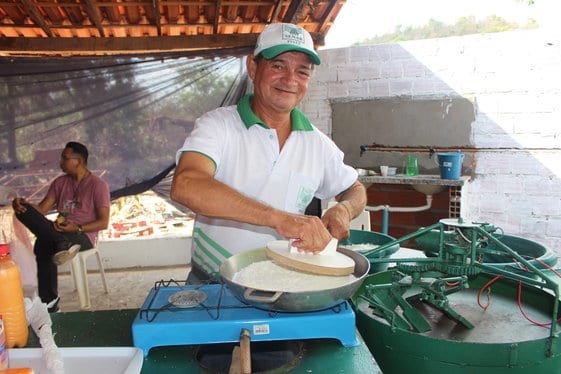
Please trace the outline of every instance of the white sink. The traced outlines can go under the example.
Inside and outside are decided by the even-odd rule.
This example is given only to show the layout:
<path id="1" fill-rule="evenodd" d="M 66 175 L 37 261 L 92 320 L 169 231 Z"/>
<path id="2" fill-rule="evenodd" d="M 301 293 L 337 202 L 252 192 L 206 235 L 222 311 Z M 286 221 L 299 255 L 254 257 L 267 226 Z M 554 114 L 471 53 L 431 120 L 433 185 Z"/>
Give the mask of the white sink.
<path id="1" fill-rule="evenodd" d="M 417 191 L 426 195 L 434 195 L 444 190 L 447 186 L 443 185 L 425 184 L 412 184 L 411 186 Z"/>

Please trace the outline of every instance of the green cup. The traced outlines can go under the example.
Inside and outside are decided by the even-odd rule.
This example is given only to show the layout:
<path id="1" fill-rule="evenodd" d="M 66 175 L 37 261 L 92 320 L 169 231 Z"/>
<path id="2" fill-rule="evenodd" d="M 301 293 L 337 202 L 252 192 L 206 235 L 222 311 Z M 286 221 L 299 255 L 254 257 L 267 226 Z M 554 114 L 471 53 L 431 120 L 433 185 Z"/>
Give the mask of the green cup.
<path id="1" fill-rule="evenodd" d="M 406 157 L 406 161 L 405 174 L 408 176 L 415 176 L 419 174 L 418 164 L 417 157 L 414 155 L 407 155 Z"/>

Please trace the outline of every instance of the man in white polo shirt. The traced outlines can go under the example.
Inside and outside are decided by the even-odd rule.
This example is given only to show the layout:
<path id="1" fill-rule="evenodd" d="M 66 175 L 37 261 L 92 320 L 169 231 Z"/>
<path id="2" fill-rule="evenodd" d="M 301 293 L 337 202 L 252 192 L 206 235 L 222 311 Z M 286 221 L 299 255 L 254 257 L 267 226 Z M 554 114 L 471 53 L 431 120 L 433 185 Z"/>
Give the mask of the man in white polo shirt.
<path id="1" fill-rule="evenodd" d="M 219 265 L 230 256 L 249 250 L 265 246 L 269 241 L 279 239 L 294 239 L 293 245 L 304 251 L 317 252 L 322 250 L 333 237 L 340 239 L 348 237 L 350 221 L 364 210 L 366 202 L 365 188 L 357 179 L 357 171 L 343 163 L 343 154 L 328 137 L 312 125 L 297 107 L 306 94 L 314 65 L 321 64 L 310 34 L 302 28 L 292 24 L 276 23 L 267 26 L 259 37 L 254 52 L 247 59 L 247 71 L 254 84 L 254 93 L 244 96 L 236 106 L 218 108 L 203 115 L 196 121 L 194 129 L 177 154 L 177 165 L 171 189 L 171 198 L 189 208 L 197 214 L 193 233 L 192 254 L 192 273 L 199 278 L 219 278 Z M 304 215 L 305 209 L 314 197 L 321 199 L 335 198 L 339 203 L 330 208 L 321 218 Z"/>

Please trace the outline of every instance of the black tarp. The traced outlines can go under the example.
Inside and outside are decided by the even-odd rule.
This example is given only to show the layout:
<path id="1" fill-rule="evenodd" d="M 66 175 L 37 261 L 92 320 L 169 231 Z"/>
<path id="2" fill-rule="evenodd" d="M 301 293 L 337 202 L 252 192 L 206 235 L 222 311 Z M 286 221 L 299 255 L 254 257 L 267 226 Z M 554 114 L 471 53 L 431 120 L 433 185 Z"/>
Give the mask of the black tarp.
<path id="1" fill-rule="evenodd" d="M 43 197 L 51 180 L 61 173 L 59 166 L 59 154 L 67 141 L 83 142 L 90 150 L 89 167 L 108 181 L 113 198 L 142 192 L 151 188 L 164 195 L 169 194 L 169 178 L 174 169 L 175 153 L 191 130 L 195 119 L 205 112 L 214 108 L 235 103 L 246 92 L 247 78 L 243 56 L 247 51 L 237 50 L 210 56 L 180 56 L 168 55 L 164 57 L 124 58 L 107 57 L 91 59 L 82 58 L 28 59 L 0 59 L 0 184 L 14 188 L 20 195 L 36 201 Z"/>

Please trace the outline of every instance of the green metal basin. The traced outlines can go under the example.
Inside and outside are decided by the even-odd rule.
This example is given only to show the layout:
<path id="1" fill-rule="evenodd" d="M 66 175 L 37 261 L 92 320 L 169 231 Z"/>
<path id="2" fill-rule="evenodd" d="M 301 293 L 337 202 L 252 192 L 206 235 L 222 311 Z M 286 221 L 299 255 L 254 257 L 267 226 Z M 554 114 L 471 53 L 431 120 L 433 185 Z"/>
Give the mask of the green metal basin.
<path id="1" fill-rule="evenodd" d="M 477 304 L 477 293 L 493 276 L 481 274 L 469 280 L 470 288 L 448 295 L 450 304 L 476 326 L 471 330 L 450 319 L 441 312 L 419 301 L 414 307 L 421 311 L 432 327 L 431 331 L 419 333 L 393 326 L 388 320 L 373 314 L 369 302 L 361 298 L 369 285 L 381 285 L 391 282 L 390 270 L 368 276 L 353 296 L 352 301 L 356 314 L 358 329 L 384 374 L 429 373 L 528 374 L 542 374 L 561 373 L 561 344 L 559 332 L 550 337 L 550 328 L 534 325 L 525 319 L 517 304 L 518 282 L 503 278 L 493 283 L 489 306 L 485 311 Z M 548 323 L 552 321 L 555 296 L 537 287 L 522 285 L 522 309 L 535 321 Z M 483 296 L 482 302 L 486 305 L 487 299 Z"/>
<path id="2" fill-rule="evenodd" d="M 350 236 L 345 240 L 339 242 L 339 246 L 345 246 L 360 245 L 365 248 L 356 251 L 362 254 L 379 246 L 386 244 L 395 240 L 393 237 L 382 233 L 363 230 L 350 230 Z M 380 251 L 375 251 L 366 256 L 370 260 L 384 258 L 388 258 L 393 254 L 398 251 L 400 247 L 398 243 Z M 369 274 L 387 270 L 388 264 L 386 263 L 371 263 Z M 373 244 L 369 247 L 364 246 L 366 244 Z"/>
<path id="3" fill-rule="evenodd" d="M 502 234 L 504 235 L 495 235 L 496 238 L 536 267 L 540 269 L 546 269 L 549 267 L 553 267 L 557 264 L 558 258 L 556 254 L 549 248 L 535 241 L 512 235 Z M 480 261 L 484 264 L 498 268 L 521 274 L 527 274 L 511 256 L 486 253 Z M 426 256 L 433 257 L 438 256 L 439 240 L 439 232 L 435 229 L 415 239 L 416 248 L 425 252 Z M 497 250 L 497 244 L 491 241 L 486 248 L 490 250 Z M 446 231 L 444 236 L 453 236 L 453 231 Z"/>
<path id="4" fill-rule="evenodd" d="M 497 236 L 500 241 L 512 249 L 527 260 L 535 266 L 543 269 L 542 262 L 552 267 L 556 265 L 558 258 L 556 254 L 547 247 L 537 242 L 527 239 L 512 235 Z M 483 262 L 495 267 L 503 268 L 507 267 L 511 270 L 518 270 L 519 272 L 523 272 L 517 264 L 513 263 L 512 258 L 488 254 L 484 256 Z M 496 245 L 491 242 L 489 248 L 495 249 Z"/>

